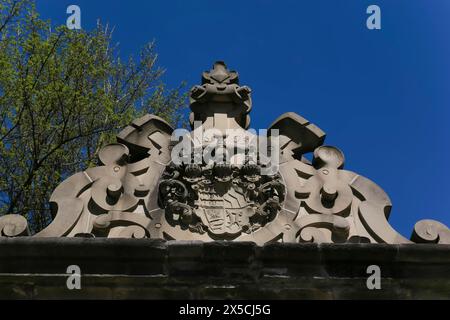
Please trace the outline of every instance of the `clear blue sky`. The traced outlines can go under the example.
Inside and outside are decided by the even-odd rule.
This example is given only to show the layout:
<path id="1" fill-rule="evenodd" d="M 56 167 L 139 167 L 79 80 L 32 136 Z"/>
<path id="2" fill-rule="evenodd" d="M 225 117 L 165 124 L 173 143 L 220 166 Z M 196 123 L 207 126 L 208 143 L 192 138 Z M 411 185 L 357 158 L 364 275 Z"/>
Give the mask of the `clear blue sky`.
<path id="1" fill-rule="evenodd" d="M 98 19 L 115 27 L 114 40 L 120 43 L 121 55 L 136 54 L 145 43 L 156 39 L 160 65 L 167 70 L 164 79 L 170 86 L 176 86 L 185 79 L 189 86 L 199 83 L 201 71 L 208 69 L 215 60 L 223 60 L 233 69 L 239 71 L 242 84 L 248 84 L 253 90 L 252 128 L 265 128 L 279 115 L 288 111 L 294 111 L 321 127 L 327 134 L 326 143 L 339 147 L 346 154 L 346 168 L 369 178 L 381 186 L 390 195 L 393 205 L 390 223 L 408 238 L 416 221 L 425 218 L 436 219 L 450 226 L 450 71 L 450 0 L 397 0 L 297 1 L 242 0 L 222 1 L 190 0 L 94 0 L 37 0 L 38 8 L 44 18 L 50 18 L 56 25 L 65 23 L 67 6 L 74 3 L 81 7 L 83 29 L 92 29 Z M 366 8 L 372 4 L 380 5 L 382 16 L 382 30 L 367 30 L 366 25 Z"/>

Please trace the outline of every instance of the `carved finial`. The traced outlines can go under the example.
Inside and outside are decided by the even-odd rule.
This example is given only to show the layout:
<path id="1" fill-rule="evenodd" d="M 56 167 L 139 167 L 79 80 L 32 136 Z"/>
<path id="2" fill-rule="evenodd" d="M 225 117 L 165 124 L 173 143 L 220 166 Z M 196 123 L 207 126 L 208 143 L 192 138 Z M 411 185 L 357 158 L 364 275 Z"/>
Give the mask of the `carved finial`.
<path id="1" fill-rule="evenodd" d="M 207 83 L 212 84 L 231 84 L 233 83 L 239 85 L 238 77 L 238 73 L 234 71 L 229 71 L 224 61 L 216 61 L 213 65 L 212 69 L 208 72 L 204 72 L 202 76 L 202 85 Z"/>
<path id="2" fill-rule="evenodd" d="M 218 114 L 225 115 L 227 119 L 232 119 L 224 127 L 239 127 L 248 128 L 250 120 L 248 114 L 251 109 L 251 89 L 246 86 L 240 86 L 237 72 L 228 70 L 226 64 L 222 61 L 216 61 L 211 70 L 202 73 L 202 84 L 194 86 L 191 90 L 190 97 L 191 108 L 192 112 L 190 116 L 191 126 L 196 121 L 206 122 L 207 118 L 213 118 Z M 219 126 L 224 125 L 221 122 Z"/>

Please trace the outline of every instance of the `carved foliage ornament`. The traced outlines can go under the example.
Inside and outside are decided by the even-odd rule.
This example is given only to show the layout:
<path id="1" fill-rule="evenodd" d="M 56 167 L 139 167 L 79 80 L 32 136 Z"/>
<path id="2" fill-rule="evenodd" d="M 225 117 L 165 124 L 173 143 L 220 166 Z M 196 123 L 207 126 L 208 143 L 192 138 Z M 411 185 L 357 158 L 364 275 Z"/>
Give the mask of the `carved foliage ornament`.
<path id="1" fill-rule="evenodd" d="M 220 240 L 253 241 L 261 245 L 272 241 L 293 242 L 332 242 L 336 243 L 355 242 L 380 243 L 450 243 L 450 231 L 444 224 L 431 220 L 423 220 L 416 223 L 410 241 L 397 233 L 388 223 L 391 206 L 390 199 L 382 189 L 369 179 L 344 169 L 344 155 L 338 148 L 323 145 L 326 135 L 321 129 L 295 113 L 286 113 L 275 120 L 269 128 L 278 130 L 279 147 L 270 149 L 278 157 L 277 170 L 269 174 L 263 173 L 265 164 L 258 158 L 249 159 L 247 146 L 241 150 L 242 162 L 209 162 L 202 160 L 177 163 L 172 153 L 177 144 L 172 137 L 173 129 L 163 119 L 150 114 L 136 120 L 117 135 L 117 143 L 105 146 L 99 153 L 99 166 L 75 174 L 60 184 L 54 191 L 50 199 L 54 219 L 50 225 L 32 237 L 74 237 L 153 238 L 177 240 Z M 202 84 L 193 88 L 190 96 L 191 112 L 190 119 L 193 129 L 185 138 L 194 139 L 195 134 L 213 128 L 220 131 L 225 139 L 229 128 L 245 136 L 250 123 L 251 91 L 247 86 L 240 86 L 237 72 L 229 71 L 223 62 L 216 62 L 211 71 L 202 73 Z M 0 216 L 0 237 L 27 236 L 28 231 L 26 218 L 16 215 Z M 210 146 L 210 142 L 202 140 L 195 145 L 202 150 Z M 308 153 L 314 154 L 312 164 L 303 156 Z M 193 151 L 187 158 L 195 159 Z M 250 134 L 256 139 L 261 139 L 256 134 Z"/>

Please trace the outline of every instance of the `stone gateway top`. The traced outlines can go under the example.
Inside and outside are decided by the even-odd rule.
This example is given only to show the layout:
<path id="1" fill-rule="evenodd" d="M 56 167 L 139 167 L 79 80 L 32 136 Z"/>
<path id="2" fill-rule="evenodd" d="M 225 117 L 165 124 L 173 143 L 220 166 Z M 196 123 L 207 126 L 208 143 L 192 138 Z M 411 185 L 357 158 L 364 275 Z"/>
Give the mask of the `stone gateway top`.
<path id="1" fill-rule="evenodd" d="M 344 170 L 344 155 L 337 147 L 323 145 L 326 134 L 318 127 L 295 113 L 282 114 L 265 132 L 250 130 L 251 88 L 240 85 L 237 72 L 228 70 L 224 62 L 216 62 L 211 71 L 202 73 L 202 85 L 194 86 L 190 93 L 191 112 L 190 117 L 191 131 L 173 129 L 162 119 L 154 115 L 148 115 L 136 120 L 117 135 L 117 143 L 104 146 L 98 155 L 100 165 L 75 174 L 58 185 L 50 199 L 54 222 L 32 237 L 150 238 L 172 240 L 191 240 L 212 241 L 216 240 L 251 241 L 261 245 L 272 242 L 360 243 L 441 243 L 450 244 L 450 230 L 444 225 L 434 220 L 423 220 L 416 223 L 410 239 L 406 239 L 387 223 L 392 205 L 386 193 L 372 181 L 351 171 Z M 0 237 L 28 236 L 27 220 L 19 215 L 0 216 Z M 308 153 L 313 153 L 312 163 L 303 156 Z"/>

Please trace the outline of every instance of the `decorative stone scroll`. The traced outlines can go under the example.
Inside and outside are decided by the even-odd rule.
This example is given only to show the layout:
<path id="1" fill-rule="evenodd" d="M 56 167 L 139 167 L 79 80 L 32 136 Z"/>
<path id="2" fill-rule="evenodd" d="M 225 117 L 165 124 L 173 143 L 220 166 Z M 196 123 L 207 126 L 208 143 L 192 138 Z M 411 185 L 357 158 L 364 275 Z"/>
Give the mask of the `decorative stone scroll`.
<path id="1" fill-rule="evenodd" d="M 344 170 L 344 155 L 338 148 L 324 145 L 325 134 L 320 128 L 294 113 L 287 113 L 277 118 L 269 128 L 268 138 L 277 138 L 277 144 L 268 143 L 267 157 L 278 159 L 276 163 L 264 161 L 262 156 L 250 157 L 252 143 L 230 147 L 230 140 L 245 137 L 246 141 L 258 143 L 264 138 L 250 130 L 251 92 L 249 87 L 239 85 L 238 73 L 228 70 L 223 62 L 216 62 L 211 71 L 202 73 L 202 85 L 194 86 L 190 94 L 192 131 L 174 137 L 174 130 L 163 119 L 150 114 L 136 120 L 117 135 L 117 143 L 105 146 L 99 153 L 99 166 L 75 174 L 60 184 L 51 195 L 50 202 L 54 218 L 52 224 L 32 237 L 73 237 L 154 238 L 172 240 L 196 240 L 209 241 L 218 240 L 253 241 L 261 245 L 269 242 L 384 243 L 450 243 L 450 230 L 444 225 L 434 220 L 421 220 L 416 225 L 409 241 L 392 228 L 388 222 L 392 202 L 384 191 L 372 181 L 351 171 Z M 28 235 L 26 219 L 17 215 L 0 216 L 0 236 L 9 237 Z M 187 142 L 192 148 L 180 155 L 183 161 L 177 161 L 180 145 Z M 222 139 L 212 139 L 204 133 L 211 129 Z M 213 154 L 216 161 L 207 161 L 201 157 L 206 153 Z M 228 162 L 224 160 L 232 148 L 236 151 Z M 312 152 L 312 163 L 304 157 Z M 267 173 L 268 166 L 275 170 Z"/>

